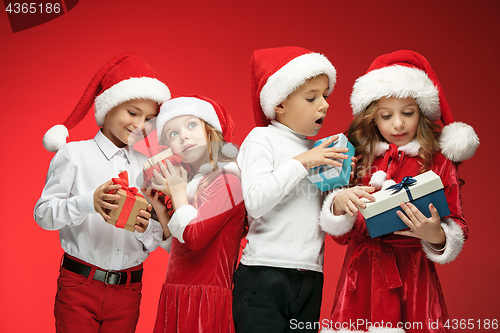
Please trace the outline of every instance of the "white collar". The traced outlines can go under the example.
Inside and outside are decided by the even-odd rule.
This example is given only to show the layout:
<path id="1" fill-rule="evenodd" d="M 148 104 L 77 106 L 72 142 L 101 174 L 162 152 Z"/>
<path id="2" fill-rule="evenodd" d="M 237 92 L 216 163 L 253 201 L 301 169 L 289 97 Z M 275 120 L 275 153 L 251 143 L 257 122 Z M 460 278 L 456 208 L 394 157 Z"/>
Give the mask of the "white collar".
<path id="1" fill-rule="evenodd" d="M 130 164 L 130 157 L 132 153 L 133 149 L 131 149 L 131 146 L 126 146 L 122 148 L 117 147 L 112 141 L 103 134 L 100 129 L 95 136 L 94 140 L 101 151 L 105 156 L 109 160 L 117 153 L 121 150 L 124 151 L 126 157 Z"/>

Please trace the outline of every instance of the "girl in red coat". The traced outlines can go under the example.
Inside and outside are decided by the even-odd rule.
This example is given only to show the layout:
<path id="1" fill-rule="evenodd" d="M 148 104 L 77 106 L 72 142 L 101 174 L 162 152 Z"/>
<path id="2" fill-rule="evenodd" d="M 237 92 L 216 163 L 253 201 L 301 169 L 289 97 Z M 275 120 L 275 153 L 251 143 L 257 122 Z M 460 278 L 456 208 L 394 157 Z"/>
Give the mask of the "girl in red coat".
<path id="1" fill-rule="evenodd" d="M 234 332 L 232 313 L 232 280 L 244 227 L 245 209 L 241 189 L 238 166 L 233 162 L 238 150 L 230 144 L 235 125 L 224 107 L 215 101 L 199 96 L 188 96 L 173 99 L 162 105 L 157 120 L 159 143 L 169 145 L 175 155 L 182 157 L 182 167 L 174 167 L 169 160 L 166 168 L 160 163 L 164 177 L 156 172 L 152 182 L 152 187 L 169 195 L 172 200 L 174 212 L 170 219 L 165 206 L 150 187 L 145 194 L 153 205 L 164 230 L 165 248 L 171 247 L 165 282 L 162 288 L 154 332 Z"/>
<path id="2" fill-rule="evenodd" d="M 322 228 L 341 244 L 348 244 L 346 256 L 339 280 L 330 321 L 323 323 L 324 332 L 364 332 L 448 332 L 447 326 L 448 314 L 434 263 L 448 263 L 456 258 L 468 236 L 467 224 L 463 215 L 456 163 L 472 157 L 479 142 L 472 128 L 462 123 L 454 123 L 439 81 L 426 59 L 418 53 L 404 50 L 380 56 L 372 64 L 367 73 L 356 81 L 351 98 L 351 104 L 355 117 L 348 132 L 349 140 L 363 156 L 358 166 L 358 186 L 333 191 L 325 200 L 320 221 Z M 402 203 L 398 215 L 409 228 L 372 239 L 368 234 L 363 216 L 358 211 L 358 207 L 366 207 L 360 198 L 373 199 L 372 192 L 402 181 L 403 177 L 414 176 L 429 170 L 440 176 L 451 214 L 441 217 L 433 205 L 428 205 L 432 216 L 426 217 L 411 203 Z M 446 126 L 442 129 L 434 122 L 439 119 Z"/>

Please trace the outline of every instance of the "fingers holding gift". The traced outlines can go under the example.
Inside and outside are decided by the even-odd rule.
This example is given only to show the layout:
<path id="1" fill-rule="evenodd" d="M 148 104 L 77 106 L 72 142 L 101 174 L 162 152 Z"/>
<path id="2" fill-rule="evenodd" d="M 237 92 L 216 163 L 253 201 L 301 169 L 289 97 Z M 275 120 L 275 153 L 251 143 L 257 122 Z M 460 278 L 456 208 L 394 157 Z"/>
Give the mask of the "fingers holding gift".
<path id="1" fill-rule="evenodd" d="M 395 234 L 413 237 L 429 241 L 431 243 L 444 245 L 446 240 L 445 234 L 441 226 L 441 219 L 437 210 L 432 203 L 428 206 L 431 213 L 431 217 L 427 218 L 416 206 L 409 202 L 407 203 L 401 203 L 400 206 L 404 212 L 398 211 L 397 213 L 400 218 L 411 230 L 398 231 L 394 232 Z"/>
<path id="2" fill-rule="evenodd" d="M 363 197 L 371 201 L 375 200 L 373 196 L 369 193 L 374 192 L 375 188 L 366 186 L 355 186 L 342 191 L 335 197 L 334 202 L 334 215 L 343 215 L 345 211 L 348 215 L 353 216 L 358 213 L 358 207 L 366 208 L 366 204 L 362 200 Z"/>
<path id="3" fill-rule="evenodd" d="M 111 181 L 109 181 L 99 186 L 94 192 L 93 199 L 94 207 L 95 211 L 101 215 L 104 219 L 109 220 L 110 216 L 106 212 L 106 210 L 118 209 L 119 207 L 115 202 L 120 199 L 120 196 L 112 193 L 121 188 L 121 185 L 115 184 Z"/>
<path id="4" fill-rule="evenodd" d="M 137 223 L 135 226 L 135 230 L 136 230 L 141 233 L 142 233 L 147 229 L 149 222 L 150 217 L 151 219 L 151 214 L 152 206 L 150 203 L 147 208 L 147 210 L 139 210 L 139 214 L 136 218 Z"/>

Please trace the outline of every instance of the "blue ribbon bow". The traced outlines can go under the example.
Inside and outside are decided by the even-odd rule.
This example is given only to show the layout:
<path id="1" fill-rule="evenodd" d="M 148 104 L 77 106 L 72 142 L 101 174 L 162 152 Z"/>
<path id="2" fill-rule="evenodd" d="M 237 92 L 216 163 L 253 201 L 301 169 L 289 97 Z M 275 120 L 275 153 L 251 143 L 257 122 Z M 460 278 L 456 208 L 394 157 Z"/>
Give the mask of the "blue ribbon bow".
<path id="1" fill-rule="evenodd" d="M 400 183 L 396 184 L 393 185 L 385 189 L 388 190 L 394 190 L 392 194 L 391 195 L 395 194 L 402 190 L 403 188 L 406 190 L 409 200 L 410 201 L 414 200 L 408 187 L 413 185 L 418 181 L 413 178 L 409 176 L 408 177 L 404 177 Z"/>

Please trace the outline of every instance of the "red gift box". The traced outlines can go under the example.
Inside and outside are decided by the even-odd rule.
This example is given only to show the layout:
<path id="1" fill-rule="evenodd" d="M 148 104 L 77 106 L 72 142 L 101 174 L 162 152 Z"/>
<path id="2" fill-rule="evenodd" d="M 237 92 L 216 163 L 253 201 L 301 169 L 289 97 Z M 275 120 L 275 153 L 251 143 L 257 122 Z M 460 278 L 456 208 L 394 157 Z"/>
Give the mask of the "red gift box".
<path id="1" fill-rule="evenodd" d="M 148 205 L 148 201 L 140 194 L 138 189 L 134 187 L 129 187 L 127 171 L 124 171 L 119 174 L 119 178 L 113 178 L 112 180 L 114 184 L 118 184 L 123 187 L 111 193 L 120 195 L 120 199 L 115 203 L 119 205 L 119 209 L 107 210 L 108 215 L 112 218 L 106 222 L 111 224 L 118 228 L 122 228 L 133 232 L 135 229 L 135 225 L 138 224 L 136 217 L 139 215 L 139 210 L 147 210 Z"/>
<path id="2" fill-rule="evenodd" d="M 145 181 L 149 182 L 154 175 L 153 170 L 155 170 L 161 174 L 162 172 L 157 162 L 162 162 L 166 167 L 166 161 L 168 160 L 174 165 L 182 163 L 182 158 L 178 155 L 173 154 L 172 149 L 168 148 L 148 159 L 143 165 L 143 172 Z"/>

